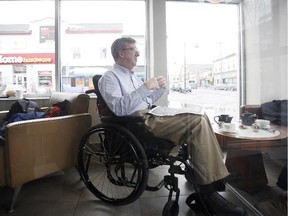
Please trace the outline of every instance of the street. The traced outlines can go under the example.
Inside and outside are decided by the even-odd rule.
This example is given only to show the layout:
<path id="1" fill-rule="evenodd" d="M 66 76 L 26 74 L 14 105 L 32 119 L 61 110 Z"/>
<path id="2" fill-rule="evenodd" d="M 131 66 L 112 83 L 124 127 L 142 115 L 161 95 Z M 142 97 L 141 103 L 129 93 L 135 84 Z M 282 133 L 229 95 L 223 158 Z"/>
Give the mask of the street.
<path id="1" fill-rule="evenodd" d="M 200 105 L 205 107 L 205 110 L 211 121 L 214 116 L 221 114 L 228 114 L 233 116 L 233 121 L 239 121 L 239 91 L 234 91 L 216 90 L 209 88 L 201 87 L 196 89 L 192 89 L 192 92 L 182 93 L 173 90 L 169 90 L 168 99 L 170 107 L 184 107 L 190 104 L 195 104 Z"/>

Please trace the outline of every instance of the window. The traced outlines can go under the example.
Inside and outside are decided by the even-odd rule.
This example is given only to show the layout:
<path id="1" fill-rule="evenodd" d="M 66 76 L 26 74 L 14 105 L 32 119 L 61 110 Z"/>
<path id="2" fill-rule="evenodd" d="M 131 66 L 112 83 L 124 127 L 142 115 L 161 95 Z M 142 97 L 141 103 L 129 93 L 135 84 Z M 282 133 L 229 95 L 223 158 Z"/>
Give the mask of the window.
<path id="1" fill-rule="evenodd" d="M 13 89 L 21 87 L 25 93 L 41 95 L 48 95 L 51 91 L 55 90 L 55 29 L 54 9 L 55 7 L 53 1 L 0 1 L 0 8 L 0 69 L 2 72 L 0 80 L 4 80 L 0 90 L 5 91 L 8 87 Z"/>
<path id="2" fill-rule="evenodd" d="M 239 119 L 239 105 L 257 105 L 274 100 L 282 100 L 287 98 L 287 1 L 257 0 L 226 0 L 219 4 L 212 4 L 205 0 L 166 0 L 166 11 L 164 7 L 165 1 L 155 0 L 147 3 L 143 0 L 112 1 L 107 0 L 0 0 L 0 95 L 10 88 L 22 88 L 25 92 L 24 96 L 49 96 L 51 91 L 63 91 L 82 92 L 93 87 L 91 77 L 96 74 L 102 74 L 112 66 L 114 62 L 110 53 L 110 45 L 117 37 L 130 36 L 136 39 L 140 55 L 135 70 L 144 82 L 146 78 L 146 61 L 151 75 L 166 75 L 166 40 L 168 59 L 167 64 L 170 89 L 168 96 L 168 105 L 174 107 L 186 107 L 192 104 L 202 104 L 215 127 L 213 117 L 222 114 L 230 114 L 235 122 Z M 264 211 L 266 207 L 282 192 L 277 182 L 281 172 L 287 170 L 287 128 L 284 133 L 285 139 L 278 140 L 267 130 L 268 136 L 274 140 L 241 139 L 241 136 L 221 140 L 227 158 L 229 150 L 242 154 L 244 150 L 264 158 L 265 170 L 270 183 L 261 189 L 260 193 L 248 194 L 240 189 L 236 190 L 264 215 L 270 215 Z M 59 22 L 55 9 L 60 3 Z M 149 30 L 149 39 L 145 34 L 145 27 Z M 243 171 L 249 171 L 251 167 L 249 163 Z M 253 167 L 260 164 L 251 159 Z M 160 102 L 167 106 L 167 98 Z M 146 43 L 149 47 L 146 60 Z M 59 29 L 59 41 L 55 36 Z M 248 184 L 257 182 L 252 179 Z M 251 161 L 246 158 L 244 162 Z M 153 25 L 153 30 L 148 29 Z M 282 183 L 287 184 L 287 179 Z"/>
<path id="3" fill-rule="evenodd" d="M 138 43 L 138 47 L 142 54 L 134 71 L 142 76 L 146 74 L 145 63 L 145 1 L 60 1 L 61 7 L 61 17 L 59 27 L 60 42 L 60 71 L 56 73 L 55 54 L 59 50 L 55 48 L 55 7 L 56 1 L 45 1 L 0 1 L 0 67 L 1 75 L 0 79 L 4 81 L 7 85 L 2 85 L 0 89 L 4 95 L 6 86 L 20 85 L 25 89 L 26 95 L 49 95 L 51 91 L 58 90 L 59 83 L 61 83 L 61 91 L 83 92 L 88 89 L 93 87 L 91 76 L 104 72 L 112 66 L 114 62 L 110 53 L 110 47 L 112 43 L 116 38 L 124 36 L 130 36 L 136 39 Z M 24 72 L 18 72 L 13 68 L 20 65 L 26 68 Z M 57 77 L 61 77 L 60 81 Z"/>
<path id="4" fill-rule="evenodd" d="M 225 113 L 233 116 L 237 119 L 239 115 L 239 67 L 239 42 L 238 33 L 239 29 L 238 22 L 238 5 L 216 4 L 203 4 L 187 2 L 176 2 L 170 1 L 166 3 L 167 19 L 167 47 L 169 82 L 172 83 L 176 81 L 184 82 L 191 81 L 196 82 L 198 88 L 191 91 L 180 91 L 171 90 L 169 94 L 168 99 L 170 106 L 182 107 L 189 106 L 189 104 L 199 104 L 204 106 L 209 117 L 211 118 L 216 115 Z M 189 85 L 185 87 L 189 90 Z"/>
<path id="5" fill-rule="evenodd" d="M 95 74 L 101 74 L 108 70 L 114 63 L 110 50 L 111 44 L 116 38 L 124 36 L 130 36 L 137 40 L 137 46 L 141 51 L 138 63 L 134 71 L 141 76 L 146 73 L 145 68 L 145 1 L 61 1 L 61 65 L 61 74 L 62 84 L 61 91 L 83 92 L 93 87 L 92 78 Z"/>

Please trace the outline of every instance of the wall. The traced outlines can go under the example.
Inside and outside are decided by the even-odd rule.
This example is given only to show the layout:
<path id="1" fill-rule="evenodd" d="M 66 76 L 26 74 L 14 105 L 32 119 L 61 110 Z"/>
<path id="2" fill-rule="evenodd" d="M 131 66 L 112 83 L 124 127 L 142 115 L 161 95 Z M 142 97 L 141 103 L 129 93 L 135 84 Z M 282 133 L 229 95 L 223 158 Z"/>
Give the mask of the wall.
<path id="1" fill-rule="evenodd" d="M 246 104 L 259 104 L 276 99 L 288 99 L 287 92 L 287 0 L 244 0 L 242 5 L 243 15 L 244 51 L 244 73 L 246 73 L 246 81 L 243 85 L 246 86 Z"/>

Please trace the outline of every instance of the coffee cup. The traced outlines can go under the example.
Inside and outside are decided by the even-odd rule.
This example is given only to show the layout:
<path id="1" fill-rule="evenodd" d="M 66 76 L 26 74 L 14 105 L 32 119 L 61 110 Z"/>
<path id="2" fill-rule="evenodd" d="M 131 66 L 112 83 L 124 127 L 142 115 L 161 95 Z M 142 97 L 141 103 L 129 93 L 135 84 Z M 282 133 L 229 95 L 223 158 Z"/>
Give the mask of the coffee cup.
<path id="1" fill-rule="evenodd" d="M 224 131 L 230 132 L 234 132 L 236 129 L 236 124 L 232 123 L 223 123 L 222 126 Z"/>
<path id="2" fill-rule="evenodd" d="M 269 120 L 261 119 L 256 119 L 255 122 L 260 128 L 265 128 L 269 127 L 270 123 L 270 121 Z"/>

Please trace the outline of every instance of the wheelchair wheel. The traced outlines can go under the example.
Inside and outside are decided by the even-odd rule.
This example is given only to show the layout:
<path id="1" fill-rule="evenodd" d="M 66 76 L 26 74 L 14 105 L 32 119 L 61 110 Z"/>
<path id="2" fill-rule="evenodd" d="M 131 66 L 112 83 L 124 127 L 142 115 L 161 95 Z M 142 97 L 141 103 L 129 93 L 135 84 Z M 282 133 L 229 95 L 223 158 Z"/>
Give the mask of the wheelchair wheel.
<path id="1" fill-rule="evenodd" d="M 89 129 L 89 130 L 82 138 L 79 146 L 78 159 L 78 168 L 81 178 L 90 192 L 92 192 L 96 197 L 105 202 L 116 205 L 123 205 L 131 203 L 138 199 L 145 189 L 148 181 L 148 163 L 146 155 L 143 148 L 137 138 L 127 129 L 119 125 L 108 123 L 101 123 Z"/>
<path id="2" fill-rule="evenodd" d="M 192 163 L 190 160 L 188 160 L 187 165 L 185 167 L 185 173 L 184 175 L 186 179 L 189 184 L 195 186 L 195 180 L 193 176 L 194 174 L 193 168 L 191 167 Z"/>
<path id="3" fill-rule="evenodd" d="M 191 167 L 186 167 L 186 171 L 184 176 L 185 176 L 186 179 L 189 184 L 194 186 L 194 181 L 192 176 L 193 172 L 192 174 L 193 171 Z"/>
<path id="4" fill-rule="evenodd" d="M 168 201 L 164 207 L 162 214 L 162 216 L 178 216 L 179 212 L 179 206 L 178 202 L 174 200 L 169 200 L 171 201 Z"/>

